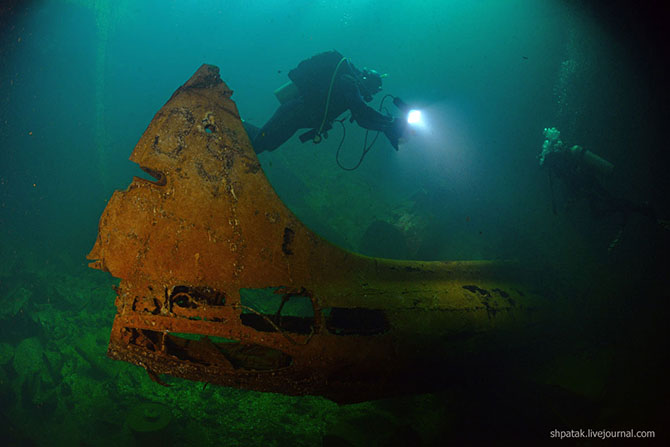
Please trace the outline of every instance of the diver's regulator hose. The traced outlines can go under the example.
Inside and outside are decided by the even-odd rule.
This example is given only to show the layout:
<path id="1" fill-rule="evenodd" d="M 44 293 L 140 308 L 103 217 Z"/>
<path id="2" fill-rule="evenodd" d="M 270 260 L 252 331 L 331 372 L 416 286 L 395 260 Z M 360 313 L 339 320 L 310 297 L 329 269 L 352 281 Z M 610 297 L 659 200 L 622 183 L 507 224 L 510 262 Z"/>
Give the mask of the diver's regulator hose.
<path id="1" fill-rule="evenodd" d="M 321 134 L 325 125 L 327 118 L 332 91 L 332 90 L 336 76 L 342 63 L 348 59 L 343 56 L 336 66 L 332 75 L 329 87 L 324 111 L 324 115 L 321 123 L 318 129 L 313 138 L 313 143 L 318 144 L 322 139 Z"/>

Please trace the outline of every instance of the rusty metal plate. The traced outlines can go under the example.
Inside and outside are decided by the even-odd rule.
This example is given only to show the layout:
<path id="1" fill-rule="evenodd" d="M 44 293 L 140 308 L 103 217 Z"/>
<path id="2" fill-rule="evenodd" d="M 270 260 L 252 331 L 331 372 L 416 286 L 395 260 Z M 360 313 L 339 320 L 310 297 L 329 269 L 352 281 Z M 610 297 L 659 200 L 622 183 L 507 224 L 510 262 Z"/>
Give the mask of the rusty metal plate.
<path id="1" fill-rule="evenodd" d="M 89 256 L 92 266 L 120 278 L 108 356 L 145 367 L 152 377 L 164 374 L 215 384 L 296 395 L 322 395 L 339 402 L 352 402 L 431 389 L 446 380 L 445 365 L 456 365 L 482 336 L 536 319 L 543 300 L 513 281 L 513 269 L 507 264 L 492 262 L 415 262 L 371 258 L 340 249 L 310 231 L 282 203 L 267 180 L 245 132 L 230 90 L 220 78 L 218 67 L 203 65 L 170 99 L 154 117 L 130 157 L 156 180 L 135 178 L 126 190 L 114 192 L 100 220 L 98 238 Z"/>

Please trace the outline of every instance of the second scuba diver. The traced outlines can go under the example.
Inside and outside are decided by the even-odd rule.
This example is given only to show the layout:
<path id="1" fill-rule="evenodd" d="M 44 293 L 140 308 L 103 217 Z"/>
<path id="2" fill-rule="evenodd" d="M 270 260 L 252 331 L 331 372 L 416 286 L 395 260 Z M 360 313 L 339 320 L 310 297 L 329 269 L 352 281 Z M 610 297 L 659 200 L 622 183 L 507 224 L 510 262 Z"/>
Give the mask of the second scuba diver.
<path id="1" fill-rule="evenodd" d="M 610 252 L 619 242 L 630 215 L 637 214 L 650 219 L 666 230 L 670 229 L 670 221 L 659 218 L 655 210 L 648 203 L 636 203 L 621 197 L 616 196 L 603 186 L 603 180 L 612 175 L 614 167 L 610 162 L 578 145 L 569 146 L 560 139 L 561 133 L 555 128 L 544 128 L 544 135 L 545 139 L 539 158 L 539 165 L 546 169 L 549 175 L 550 185 L 553 176 L 562 180 L 570 197 L 574 199 L 586 199 L 594 217 L 601 218 L 617 215 L 620 220 L 620 230 L 609 246 Z M 556 207 L 554 202 L 552 185 L 552 207 L 556 215 Z"/>

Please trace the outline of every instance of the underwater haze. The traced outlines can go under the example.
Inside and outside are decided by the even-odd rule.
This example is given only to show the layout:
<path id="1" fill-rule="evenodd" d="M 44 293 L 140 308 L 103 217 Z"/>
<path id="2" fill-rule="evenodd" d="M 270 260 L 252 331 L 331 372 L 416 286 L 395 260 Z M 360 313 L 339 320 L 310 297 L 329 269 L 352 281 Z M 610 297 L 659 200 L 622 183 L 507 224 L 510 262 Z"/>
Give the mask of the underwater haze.
<path id="1" fill-rule="evenodd" d="M 523 437 L 547 443 L 551 430 L 594 429 L 655 431 L 656 440 L 664 436 L 668 345 L 667 319 L 670 187 L 665 131 L 668 116 L 665 62 L 668 54 L 660 29 L 669 15 L 655 3 L 540 0 L 426 0 L 420 1 L 326 0 L 8 0 L 0 8 L 0 441 L 5 445 L 152 445 L 166 432 L 138 435 L 134 409 L 152 402 L 165 412 L 173 445 L 277 446 L 346 445 L 437 445 Z M 344 249 L 376 257 L 422 260 L 513 260 L 533 271 L 542 294 L 556 301 L 572 323 L 547 343 L 534 344 L 535 351 L 555 350 L 551 361 L 532 368 L 512 386 L 496 377 L 430 394 L 341 406 L 318 396 L 295 397 L 210 386 L 170 378 L 169 389 L 152 382 L 143 369 L 105 357 L 114 311 L 116 278 L 88 267 L 86 257 L 95 242 L 100 217 L 113 191 L 126 189 L 134 176 L 147 177 L 128 157 L 155 114 L 203 63 L 216 65 L 244 120 L 261 127 L 280 105 L 273 91 L 288 81 L 288 72 L 305 59 L 333 48 L 357 65 L 384 73 L 383 88 L 370 105 L 376 109 L 385 93 L 395 95 L 423 113 L 425 125 L 408 130 L 397 152 L 382 133 L 357 170 L 345 171 L 337 165 L 354 166 L 373 135 L 346 119 L 346 137 L 337 123 L 321 144 L 301 143 L 296 134 L 277 150 L 257 155 L 263 170 L 283 202 L 312 230 Z M 583 186 L 581 169 L 554 171 L 539 163 L 547 128 L 557 128 L 568 146 L 579 145 L 615 167 L 596 183 Z M 387 99 L 381 111 L 402 117 Z"/>

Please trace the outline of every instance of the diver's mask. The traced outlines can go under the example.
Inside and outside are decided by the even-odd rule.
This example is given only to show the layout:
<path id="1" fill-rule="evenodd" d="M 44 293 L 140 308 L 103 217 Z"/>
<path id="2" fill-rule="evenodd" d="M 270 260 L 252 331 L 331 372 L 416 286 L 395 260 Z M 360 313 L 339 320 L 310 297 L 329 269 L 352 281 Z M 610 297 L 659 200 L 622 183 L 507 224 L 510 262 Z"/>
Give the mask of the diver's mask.
<path id="1" fill-rule="evenodd" d="M 382 89 L 382 78 L 386 76 L 379 73 L 375 70 L 366 68 L 363 68 L 361 77 L 360 77 L 362 88 L 363 99 L 367 102 L 372 101 L 372 97 Z"/>

